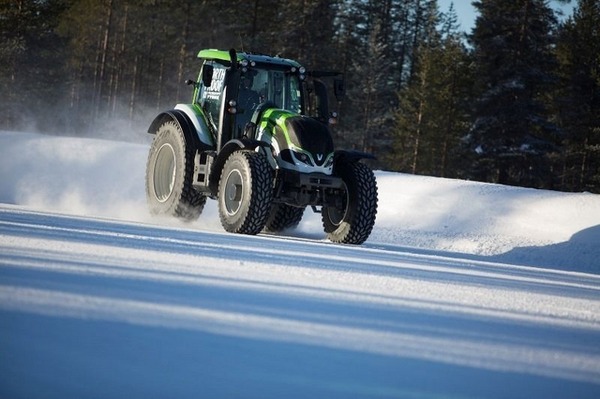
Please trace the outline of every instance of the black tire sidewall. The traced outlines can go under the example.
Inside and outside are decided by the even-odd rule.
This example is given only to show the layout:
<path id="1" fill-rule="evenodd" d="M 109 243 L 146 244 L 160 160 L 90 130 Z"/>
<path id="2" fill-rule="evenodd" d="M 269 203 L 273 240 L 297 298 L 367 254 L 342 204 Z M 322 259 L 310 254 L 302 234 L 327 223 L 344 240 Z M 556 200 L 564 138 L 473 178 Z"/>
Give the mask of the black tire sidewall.
<path id="1" fill-rule="evenodd" d="M 232 153 L 226 161 L 221 173 L 218 192 L 218 204 L 220 220 L 224 229 L 229 232 L 245 234 L 258 234 L 264 227 L 271 207 L 272 193 L 271 172 L 270 167 L 262 155 L 252 151 L 243 150 Z M 236 171 L 242 176 L 242 201 L 237 211 L 232 214 L 228 214 L 225 200 L 227 179 L 230 174 Z"/>
<path id="2" fill-rule="evenodd" d="M 146 193 L 151 213 L 156 215 L 165 214 L 172 215 L 177 205 L 177 200 L 182 194 L 185 164 L 185 150 L 179 138 L 176 126 L 172 122 L 168 122 L 160 126 L 153 141 L 148 160 L 146 171 Z M 155 191 L 155 176 L 159 151 L 164 144 L 169 144 L 173 149 L 175 157 L 175 177 L 173 189 L 166 201 L 159 201 L 157 193 Z"/>
<path id="3" fill-rule="evenodd" d="M 332 221 L 332 217 L 330 214 L 331 208 L 325 207 L 322 210 L 322 218 L 324 230 L 327 233 L 332 237 L 346 235 L 351 226 L 351 222 L 357 209 L 357 185 L 355 181 L 355 177 L 349 165 L 345 164 L 338 173 L 344 182 L 344 185 L 346 192 L 342 194 L 345 195 L 346 209 L 343 219 L 338 223 Z"/>
<path id="4" fill-rule="evenodd" d="M 174 121 L 167 121 L 158 128 L 149 153 L 146 171 L 146 195 L 149 208 L 151 214 L 171 216 L 190 221 L 198 218 L 207 199 L 191 187 L 192 181 L 191 171 L 193 167 L 193 160 L 186 146 L 185 137 L 179 126 Z M 155 176 L 159 151 L 164 144 L 170 145 L 174 152 L 175 176 L 171 193 L 165 201 L 159 201 L 155 188 Z"/>
<path id="5" fill-rule="evenodd" d="M 336 223 L 331 220 L 330 213 L 331 209 L 324 207 L 322 211 L 322 219 L 324 230 L 327 234 L 329 239 L 334 242 L 353 244 L 362 244 L 369 236 L 373 228 L 377 211 L 377 189 L 376 180 L 372 171 L 365 165 L 358 162 L 341 162 L 336 168 L 336 175 L 343 179 L 346 189 L 346 200 L 347 204 L 345 214 L 340 223 Z"/>

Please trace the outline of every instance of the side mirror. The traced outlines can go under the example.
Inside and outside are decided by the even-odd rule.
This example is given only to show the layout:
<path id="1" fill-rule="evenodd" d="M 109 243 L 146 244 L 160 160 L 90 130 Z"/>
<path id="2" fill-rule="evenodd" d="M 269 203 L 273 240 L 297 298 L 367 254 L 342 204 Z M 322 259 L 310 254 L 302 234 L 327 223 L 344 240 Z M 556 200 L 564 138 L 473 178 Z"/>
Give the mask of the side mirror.
<path id="1" fill-rule="evenodd" d="M 212 83 L 213 69 L 214 69 L 212 65 L 206 64 L 203 66 L 202 73 L 202 82 L 205 87 L 210 87 Z"/>
<path id="2" fill-rule="evenodd" d="M 335 97 L 339 100 L 341 100 L 345 95 L 345 89 L 344 80 L 342 79 L 334 79 L 333 83 L 334 87 L 334 91 Z"/>

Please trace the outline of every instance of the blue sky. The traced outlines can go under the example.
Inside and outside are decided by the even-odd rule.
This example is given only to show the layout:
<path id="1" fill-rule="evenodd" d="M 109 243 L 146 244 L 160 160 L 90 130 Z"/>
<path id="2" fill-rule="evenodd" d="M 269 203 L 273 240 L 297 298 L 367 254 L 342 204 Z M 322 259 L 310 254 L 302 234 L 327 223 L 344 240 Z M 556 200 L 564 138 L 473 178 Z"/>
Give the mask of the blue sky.
<path id="1" fill-rule="evenodd" d="M 474 8 L 471 4 L 471 0 L 438 0 L 439 7 L 442 12 L 447 12 L 451 3 L 454 3 L 454 7 L 457 13 L 461 27 L 461 29 L 468 31 L 473 27 L 476 18 L 476 14 Z"/>
<path id="2" fill-rule="evenodd" d="M 437 0 L 441 11 L 447 12 L 451 3 L 454 3 L 454 7 L 457 13 L 462 30 L 470 32 L 474 24 L 476 17 L 475 8 L 471 5 L 472 0 Z M 570 14 L 576 3 L 576 0 L 572 0 L 570 5 L 561 5 L 554 1 L 551 2 L 552 7 L 557 9 L 562 8 L 566 14 Z"/>

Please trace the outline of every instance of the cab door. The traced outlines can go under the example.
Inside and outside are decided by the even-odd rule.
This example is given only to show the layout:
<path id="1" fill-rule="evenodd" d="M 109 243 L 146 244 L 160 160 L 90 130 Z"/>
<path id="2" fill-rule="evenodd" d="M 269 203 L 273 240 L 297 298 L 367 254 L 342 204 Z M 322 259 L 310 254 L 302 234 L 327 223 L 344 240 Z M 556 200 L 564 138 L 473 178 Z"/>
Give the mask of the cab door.
<path id="1" fill-rule="evenodd" d="M 220 114 L 223 98 L 223 90 L 225 83 L 226 67 L 218 63 L 211 61 L 206 61 L 204 65 L 208 65 L 212 67 L 213 71 L 212 75 L 211 84 L 207 87 L 203 85 L 200 90 L 198 102 L 206 113 L 209 122 L 212 126 L 215 132 L 219 132 L 221 127 L 220 125 L 221 121 Z"/>

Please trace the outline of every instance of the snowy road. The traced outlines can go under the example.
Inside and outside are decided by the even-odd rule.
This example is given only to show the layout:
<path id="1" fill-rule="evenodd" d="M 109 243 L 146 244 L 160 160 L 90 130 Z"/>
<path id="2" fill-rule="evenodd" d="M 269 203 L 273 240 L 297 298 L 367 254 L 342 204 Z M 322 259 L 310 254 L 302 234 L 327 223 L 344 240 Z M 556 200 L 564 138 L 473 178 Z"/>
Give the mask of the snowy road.
<path id="1" fill-rule="evenodd" d="M 0 397 L 5 398 L 310 398 L 520 398 L 600 398 L 600 275 L 519 266 L 407 251 L 400 247 L 369 244 L 359 247 L 341 246 L 310 239 L 263 236 L 255 237 L 45 212 L 12 205 L 0 205 Z"/>
<path id="2" fill-rule="evenodd" d="M 244 236 L 223 233 L 214 201 L 209 201 L 199 221 L 186 225 L 149 217 L 145 204 L 144 177 L 149 141 L 142 131 L 133 143 L 117 141 L 100 131 L 97 138 L 62 137 L 23 132 L 0 132 L 0 399 L 123 398 L 539 398 L 600 398 L 600 196 L 588 193 L 564 193 L 377 171 L 379 206 L 376 224 L 370 239 L 359 248 L 324 243 L 320 216 L 307 212 L 292 237 Z"/>

